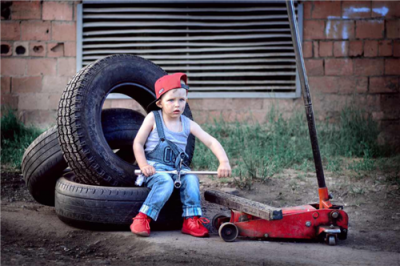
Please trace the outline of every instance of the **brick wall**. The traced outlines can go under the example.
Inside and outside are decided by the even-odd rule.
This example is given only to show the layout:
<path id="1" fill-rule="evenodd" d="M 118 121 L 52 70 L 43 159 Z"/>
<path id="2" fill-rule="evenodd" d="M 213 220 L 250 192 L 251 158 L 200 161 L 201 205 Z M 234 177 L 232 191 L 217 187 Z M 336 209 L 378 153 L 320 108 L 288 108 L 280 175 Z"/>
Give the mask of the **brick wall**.
<path id="1" fill-rule="evenodd" d="M 364 109 L 367 115 L 378 121 L 381 127 L 380 141 L 387 141 L 400 144 L 400 45 L 400 1 L 316 1 L 310 2 L 304 1 L 304 36 L 303 49 L 312 95 L 314 109 L 318 120 L 328 119 L 335 123 L 341 110 L 346 106 L 353 106 Z M 44 126 L 55 122 L 57 103 L 67 81 L 75 73 L 75 54 L 76 2 L 48 2 L 11 2 L 2 2 L 2 6 L 9 5 L 9 16 L 5 12 L 1 25 L 2 29 L 1 38 L 2 49 L 1 72 L 1 84 L 2 104 L 7 104 L 18 111 L 21 119 L 25 122 Z M 295 112 L 304 112 L 303 99 L 190 99 L 189 102 L 195 119 L 200 123 L 210 122 L 215 118 L 221 117 L 228 121 L 240 120 L 264 122 L 268 111 L 273 106 L 287 118 Z M 142 110 L 133 100 L 106 100 L 105 107 L 125 107 Z M 3 54 L 3 45 L 9 47 L 9 52 Z M 25 49 L 25 53 L 20 55 L 21 47 Z"/>
<path id="2" fill-rule="evenodd" d="M 400 81 L 400 1 L 339 1 L 321 2 L 304 2 L 304 36 L 303 51 L 315 108 L 320 119 L 329 118 L 336 119 L 339 111 L 346 105 L 354 106 L 365 110 L 367 115 L 378 121 L 381 127 L 380 141 L 387 141 L 400 144 Z"/>
<path id="3" fill-rule="evenodd" d="M 56 123 L 56 112 L 60 96 L 68 81 L 76 72 L 76 7 L 78 2 L 68 1 L 61 2 L 31 1 L 18 1 L 6 2 L 2 1 L 1 34 L 1 106 L 6 105 L 18 111 L 18 115 L 23 122 L 30 123 L 43 127 Z"/>

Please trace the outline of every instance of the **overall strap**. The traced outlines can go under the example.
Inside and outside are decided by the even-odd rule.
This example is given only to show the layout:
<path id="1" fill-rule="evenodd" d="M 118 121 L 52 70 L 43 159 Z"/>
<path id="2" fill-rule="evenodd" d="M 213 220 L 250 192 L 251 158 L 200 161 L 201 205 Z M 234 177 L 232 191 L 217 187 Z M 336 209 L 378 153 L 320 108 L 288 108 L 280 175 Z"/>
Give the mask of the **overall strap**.
<path id="1" fill-rule="evenodd" d="M 188 157 L 185 152 L 180 150 L 176 144 L 166 139 L 165 136 L 162 119 L 158 111 L 152 111 L 155 117 L 155 120 L 158 134 L 161 141 L 165 141 L 165 139 L 168 143 L 168 144 L 175 154 L 178 158 L 181 153 L 185 154 L 185 158 L 184 160 L 187 165 L 188 159 Z"/>
<path id="2" fill-rule="evenodd" d="M 152 111 L 154 115 L 156 124 L 157 130 L 158 135 L 162 142 L 163 141 L 165 140 L 165 136 L 162 119 L 158 111 Z"/>

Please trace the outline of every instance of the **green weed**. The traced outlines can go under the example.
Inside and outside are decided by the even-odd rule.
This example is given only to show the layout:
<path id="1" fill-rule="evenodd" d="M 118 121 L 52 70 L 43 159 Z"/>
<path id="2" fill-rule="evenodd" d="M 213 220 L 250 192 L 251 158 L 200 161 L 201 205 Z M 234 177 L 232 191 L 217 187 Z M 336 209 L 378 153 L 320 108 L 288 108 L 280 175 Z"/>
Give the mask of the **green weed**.
<path id="1" fill-rule="evenodd" d="M 255 181 L 267 181 L 277 175 L 284 169 L 290 168 L 304 172 L 315 171 L 313 158 L 307 122 L 303 113 L 299 113 L 289 119 L 284 120 L 281 115 L 271 109 L 266 124 L 230 123 L 215 120 L 213 124 L 203 125 L 204 129 L 219 140 L 226 151 L 232 166 L 236 167 L 232 170 L 236 185 L 242 188 L 251 188 L 251 184 Z M 388 148 L 377 145 L 378 125 L 372 119 L 364 117 L 363 112 L 350 109 L 344 109 L 340 116 L 339 124 L 317 123 L 318 138 L 321 156 L 326 170 L 339 173 L 346 168 L 358 171 L 370 171 L 376 168 L 375 162 L 376 158 L 380 158 L 391 154 Z M 203 169 L 216 170 L 219 164 L 214 155 L 202 143 L 197 142 L 196 150 L 193 160 L 193 169 Z M 346 167 L 346 158 L 363 158 Z"/>
<path id="2" fill-rule="evenodd" d="M 14 112 L 10 110 L 6 110 L 4 115 L 1 118 L 1 153 L 0 157 L 2 165 L 8 164 L 13 167 L 20 168 L 21 166 L 21 160 L 25 149 L 44 131 L 34 127 L 28 127 L 21 123 L 16 117 Z"/>

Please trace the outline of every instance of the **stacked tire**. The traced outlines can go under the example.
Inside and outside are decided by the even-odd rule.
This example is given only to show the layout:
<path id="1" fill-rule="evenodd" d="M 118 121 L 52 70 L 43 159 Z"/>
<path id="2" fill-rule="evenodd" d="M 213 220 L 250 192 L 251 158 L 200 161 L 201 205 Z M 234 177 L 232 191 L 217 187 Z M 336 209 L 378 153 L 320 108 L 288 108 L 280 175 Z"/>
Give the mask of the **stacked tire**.
<path id="1" fill-rule="evenodd" d="M 23 157 L 22 170 L 27 187 L 35 200 L 46 205 L 54 205 L 58 217 L 64 222 L 81 227 L 98 228 L 129 225 L 147 196 L 149 189 L 135 186 L 134 170 L 138 169 L 132 150 L 133 141 L 144 118 L 143 114 L 127 109 L 102 109 L 106 97 L 111 93 L 122 93 L 134 99 L 145 109 L 155 99 L 154 86 L 155 81 L 167 73 L 158 66 L 149 61 L 139 57 L 130 55 L 113 55 L 99 60 L 83 68 L 67 85 L 59 102 L 57 126 L 51 128 L 36 139 L 27 149 Z M 157 221 L 152 223 L 152 227 L 165 228 L 176 228 L 182 225 L 182 209 L 179 196 L 179 191 L 175 191 L 161 212 Z M 186 151 L 192 159 L 194 149 L 194 136 L 189 136 Z M 191 111 L 187 104 L 183 114 L 192 119 Z"/>

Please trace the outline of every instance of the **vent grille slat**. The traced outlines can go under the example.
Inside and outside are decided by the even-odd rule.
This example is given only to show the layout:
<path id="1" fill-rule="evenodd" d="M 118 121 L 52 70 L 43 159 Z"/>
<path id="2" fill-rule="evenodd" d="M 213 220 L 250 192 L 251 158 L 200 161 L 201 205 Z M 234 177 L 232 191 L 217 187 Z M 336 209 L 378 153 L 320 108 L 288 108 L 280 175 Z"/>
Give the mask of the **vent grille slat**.
<path id="1" fill-rule="evenodd" d="M 243 3 L 208 3 L 199 4 L 188 1 L 186 4 L 166 2 L 162 4 L 121 2 L 83 3 L 81 20 L 82 31 L 80 64 L 84 66 L 108 55 L 125 53 L 141 56 L 159 65 L 169 73 L 184 72 L 188 74 L 190 90 L 188 96 L 193 98 L 234 97 L 297 97 L 296 63 L 285 2 Z M 296 13 L 301 10 L 296 4 Z"/>
<path id="2" fill-rule="evenodd" d="M 250 22 L 242 23 L 244 22 L 236 23 L 238 22 L 226 23 L 215 23 L 183 22 L 167 22 L 169 23 L 163 22 L 84 22 L 83 27 L 91 28 L 96 27 L 156 27 L 154 26 L 167 27 L 189 26 L 196 27 L 239 27 L 262 26 L 270 26 L 274 25 L 275 26 L 279 25 L 282 26 L 286 25 L 289 26 L 289 22 Z"/>
<path id="3" fill-rule="evenodd" d="M 90 45 L 83 45 L 83 48 L 108 48 L 131 47 L 145 47 L 158 46 L 156 47 L 163 46 L 171 46 L 176 47 L 180 46 L 197 47 L 235 47 L 239 46 L 239 47 L 247 45 L 248 46 L 258 46 L 287 45 L 291 45 L 291 42 L 265 42 L 243 43 L 192 43 L 194 42 L 177 43 L 171 42 L 167 43 L 165 42 L 153 43 L 147 42 L 149 43 L 126 43 L 122 44 L 118 43 L 94 44 Z"/>
<path id="4" fill-rule="evenodd" d="M 240 33 L 271 32 L 290 32 L 290 29 L 286 28 L 280 29 L 282 28 L 277 28 L 273 29 L 199 29 L 195 30 L 187 29 L 150 29 L 142 30 L 138 29 L 134 30 L 125 30 L 127 29 L 121 30 L 122 29 L 114 30 L 96 31 L 96 30 L 88 32 L 84 32 L 82 36 L 101 36 L 112 35 L 135 34 L 148 34 L 153 33 L 170 34 L 175 33 L 173 34 L 182 33 L 233 33 L 235 34 Z"/>

